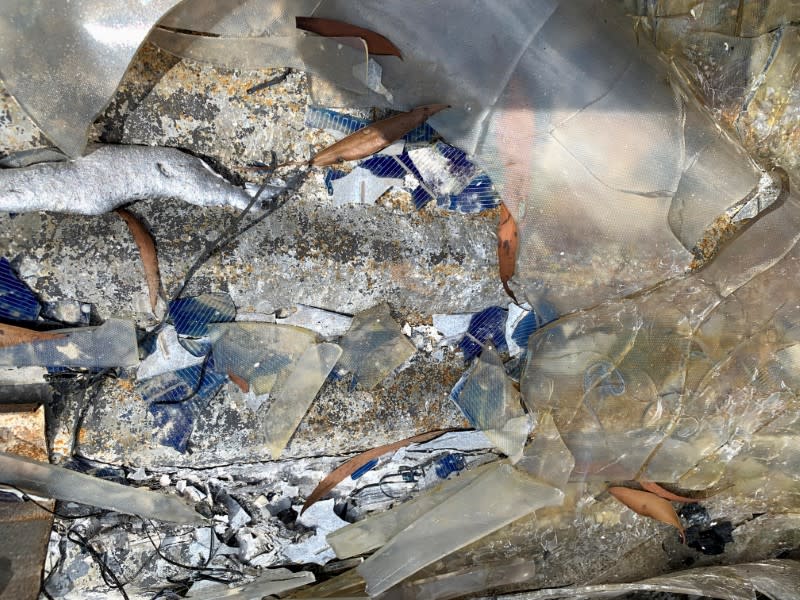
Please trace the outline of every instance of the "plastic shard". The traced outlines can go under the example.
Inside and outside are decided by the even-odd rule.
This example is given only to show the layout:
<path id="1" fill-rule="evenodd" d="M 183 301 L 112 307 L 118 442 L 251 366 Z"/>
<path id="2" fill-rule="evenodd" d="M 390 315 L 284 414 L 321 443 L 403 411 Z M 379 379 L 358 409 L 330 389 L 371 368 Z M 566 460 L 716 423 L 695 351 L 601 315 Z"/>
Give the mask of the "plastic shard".
<path id="1" fill-rule="evenodd" d="M 274 387 L 271 392 L 271 401 L 263 422 L 266 441 L 273 458 L 278 458 L 313 401 L 343 351 L 338 345 L 328 343 L 309 346 L 293 364 L 287 377 Z"/>
<path id="2" fill-rule="evenodd" d="M 8 260 L 3 257 L 0 261 L 0 318 L 14 320 L 37 320 L 40 310 L 40 305 L 36 296 L 18 277 L 12 269 Z"/>
<path id="3" fill-rule="evenodd" d="M 209 324 L 209 336 L 211 340 L 216 370 L 226 374 L 230 371 L 248 382 L 251 390 L 258 395 L 269 393 L 277 383 L 283 384 L 290 375 L 292 369 L 291 365 L 315 342 L 315 335 L 310 331 L 294 326 L 252 322 Z"/>
<path id="4" fill-rule="evenodd" d="M 102 326 L 65 329 L 49 332 L 65 336 L 60 338 L 0 348 L 0 366 L 33 366 L 91 368 L 120 367 L 131 367 L 139 364 L 137 341 L 134 325 L 131 321 L 116 319 L 109 319 Z"/>
<path id="5" fill-rule="evenodd" d="M 536 480 L 506 464 L 494 464 L 466 486 L 415 521 L 399 533 L 356 569 L 367 582 L 367 591 L 371 596 L 382 593 L 424 567 L 511 522 L 542 507 L 561 504 L 564 494 L 559 490 Z"/>
<path id="6" fill-rule="evenodd" d="M 523 448 L 532 426 L 532 421 L 522 408 L 519 394 L 506 374 L 500 357 L 492 346 L 488 345 L 483 351 L 454 401 L 473 427 L 482 430 L 495 446 L 499 450 L 508 456 L 513 464 L 521 457 Z"/>
<path id="7" fill-rule="evenodd" d="M 182 523 L 196 523 L 203 519 L 186 503 L 178 497 L 130 487 L 106 481 L 64 468 L 0 452 L 0 482 L 16 486 L 45 497 L 76 502 L 106 509 L 163 521 Z"/>
<path id="8" fill-rule="evenodd" d="M 398 324 L 391 316 L 389 305 L 384 302 L 354 316 L 352 326 L 346 335 L 341 339 L 342 355 L 339 361 L 340 366 L 352 372 L 364 389 L 371 389 L 378 385 L 390 372 L 401 365 L 414 355 L 416 348 L 402 333 Z"/>

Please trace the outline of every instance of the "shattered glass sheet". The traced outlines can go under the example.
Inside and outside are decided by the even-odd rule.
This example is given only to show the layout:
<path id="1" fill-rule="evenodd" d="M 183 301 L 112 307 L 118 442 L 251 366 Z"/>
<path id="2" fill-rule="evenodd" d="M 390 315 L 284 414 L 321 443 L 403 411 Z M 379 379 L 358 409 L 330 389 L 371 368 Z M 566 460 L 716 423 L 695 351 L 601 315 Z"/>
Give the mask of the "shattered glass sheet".
<path id="1" fill-rule="evenodd" d="M 96 0 L 81 0 L 55 5 L 45 0 L 20 0 L 6 3 L 0 17 L 0 73 L 5 85 L 30 116 L 58 147 L 73 158 L 81 154 L 85 146 L 89 127 L 108 102 L 136 51 L 155 22 L 179 0 L 138 1 L 130 3 L 121 11 L 114 4 Z"/>
<path id="2" fill-rule="evenodd" d="M 516 282 L 535 310 L 547 302 L 562 314 L 641 289 L 666 278 L 683 273 L 690 263 L 690 250 L 721 210 L 748 195 L 758 182 L 758 172 L 747 156 L 730 143 L 691 97 L 682 92 L 652 48 L 636 42 L 635 30 L 607 3 L 540 2 L 536 3 L 469 3 L 448 21 L 448 34 L 443 36 L 438 26 L 438 3 L 416 2 L 414 18 L 409 20 L 400 4 L 366 3 L 356 11 L 344 0 L 323 1 L 315 15 L 346 17 L 359 25 L 379 27 L 381 22 L 393 22 L 395 39 L 405 56 L 402 64 L 384 60 L 384 83 L 401 106 L 434 95 L 454 107 L 431 119 L 431 125 L 451 143 L 477 156 L 517 221 L 520 237 Z M 732 176 L 713 179 L 715 188 L 699 190 L 698 177 L 722 164 Z M 493 29 L 493 20 L 504 33 L 504 44 L 499 47 L 480 38 Z M 432 59 L 440 64 L 433 82 L 425 74 Z M 455 53 L 451 51 L 453 40 L 471 39 Z M 475 21 L 485 24 L 475 32 Z"/>
<path id="3" fill-rule="evenodd" d="M 0 348 L 0 366 L 29 366 L 102 368 L 107 367 L 127 367 L 139 365 L 139 358 L 134 324 L 130 321 L 118 319 L 109 319 L 102 325 L 95 327 L 86 327 L 57 330 L 50 332 L 64 337 Z"/>
<path id="4" fill-rule="evenodd" d="M 475 585 L 500 585 L 480 576 L 492 561 L 527 552 L 536 568 L 511 569 L 507 583 L 539 587 L 640 578 L 699 559 L 694 549 L 677 549 L 663 529 L 602 496 L 607 479 L 645 474 L 688 490 L 713 486 L 720 496 L 702 504 L 729 521 L 715 525 L 728 547 L 763 524 L 745 511 L 795 510 L 799 505 L 795 468 L 794 328 L 793 288 L 799 220 L 794 197 L 721 250 L 716 261 L 696 275 L 652 286 L 681 272 L 699 237 L 721 212 L 750 198 L 759 173 L 731 140 L 708 123 L 693 98 L 651 52 L 640 29 L 602 19 L 608 5 L 467 2 L 451 14 L 446 36 L 439 25 L 441 8 L 423 0 L 412 12 L 389 3 L 321 2 L 318 13 L 384 29 L 389 21 L 408 60 L 384 59 L 384 82 L 401 102 L 419 100 L 413 94 L 451 94 L 455 109 L 433 121 L 449 142 L 473 145 L 519 218 L 523 244 L 517 281 L 535 308 L 510 331 L 511 312 L 498 308 L 490 330 L 525 348 L 527 335 L 560 313 L 587 308 L 534 332 L 523 382 L 526 403 L 538 423 L 517 469 L 565 492 L 565 506 L 546 508 L 494 532 L 453 554 L 430 543 L 441 555 L 403 585 L 411 595 L 461 574 L 477 573 Z M 423 229 L 422 220 L 381 221 L 364 206 L 332 211 L 338 245 L 315 235 L 313 215 L 328 209 L 324 192 L 305 187 L 312 210 L 296 209 L 297 219 L 269 229 L 276 243 L 263 246 L 241 238 L 247 269 L 277 273 L 276 279 L 248 279 L 227 251 L 198 283 L 197 292 L 229 288 L 238 305 L 270 311 L 302 301 L 351 313 L 385 298 L 407 310 L 407 290 L 417 289 L 418 330 L 441 293 L 452 312 L 476 311 L 502 301 L 464 291 L 464 279 L 450 277 L 450 263 L 439 277 L 415 253 L 423 241 L 405 247 L 387 279 L 365 284 L 337 273 L 341 296 L 324 295 L 337 284 L 326 279 L 311 292 L 297 293 L 296 282 L 330 268 L 331 255 L 372 277 L 359 240 L 380 241 L 401 227 L 414 227 L 419 238 L 470 236 L 449 220 L 439 229 Z M 250 465 L 225 465 L 210 490 L 206 471 L 199 468 L 192 485 L 175 486 L 193 499 L 205 498 L 219 518 L 215 531 L 226 542 L 222 550 L 269 567 L 291 555 L 298 562 L 328 561 L 320 522 L 293 520 L 292 511 L 337 461 L 299 475 L 295 453 L 258 478 Z M 687 38 L 692 52 L 732 57 L 709 89 L 724 103 L 750 92 L 748 78 L 762 74 L 771 85 L 756 90 L 749 108 L 770 107 L 759 140 L 791 145 L 781 114 L 795 53 L 790 15 L 767 2 L 741 16 L 708 1 L 694 11 L 705 30 Z M 447 377 L 449 388 L 465 366 L 451 361 L 445 370 L 423 370 L 408 386 L 387 392 L 402 400 L 372 413 L 369 393 L 343 387 L 307 422 L 338 441 L 363 405 L 374 428 L 438 425 L 435 418 L 398 416 L 399 408 L 425 414 L 433 397 L 406 395 L 426 377 L 425 390 Z M 255 401 L 233 387 L 219 403 L 236 407 L 205 427 L 204 450 L 179 464 L 193 466 L 232 461 L 228 439 L 243 440 L 252 432 L 233 417 Z M 79 432 L 82 451 L 113 463 L 148 464 L 147 450 L 92 452 L 91 439 L 114 419 L 104 387 Z M 183 256 L 204 233 L 195 211 L 161 214 L 162 248 L 175 244 Z M 291 16 L 278 4 L 278 29 L 269 31 L 270 11 L 253 21 L 231 19 L 217 30 L 221 35 L 289 33 Z M 104 317 L 120 309 L 119 290 L 100 286 L 89 276 L 76 278 L 82 287 L 102 290 Z M 196 109 L 177 93 L 161 124 L 166 131 Z M 20 260 L 9 252 L 27 282 L 48 278 L 32 252 Z M 236 486 L 251 503 L 244 508 L 216 501 L 220 491 Z M 172 482 L 142 468 L 132 475 L 162 488 Z M 278 521 L 298 529 L 289 543 L 272 536 Z M 245 104 L 249 101 L 228 78 L 219 93 Z M 364 424 L 346 448 L 362 450 L 372 432 Z M 437 543 L 443 532 L 424 519 L 413 526 Z M 127 534 L 112 530 L 99 533 L 96 541 L 112 547 Z M 732 44 L 724 35 L 763 33 L 763 39 Z M 771 534 L 753 560 L 777 555 Z M 298 486 L 277 501 L 271 494 L 288 478 Z M 242 443 L 236 461 L 266 459 Z M 444 523 L 460 505 L 431 506 Z M 302 448 L 308 457 L 319 447 L 342 451 L 327 439 Z M 352 214 L 359 237 L 345 235 L 344 214 Z M 131 396 L 116 392 L 122 415 L 132 411 Z M 464 261 L 493 248 L 468 243 Z M 459 460 L 451 455 L 436 466 L 461 472 Z M 298 270 L 267 259 L 298 256 Z M 181 261 L 167 260 L 169 277 L 181 274 Z M 171 455 L 155 464 L 172 471 L 178 459 Z M 319 515 L 336 522 L 333 499 Z M 189 147 L 209 134 L 183 133 Z M 298 127 L 301 120 L 281 112 L 280 121 Z M 777 546 L 788 551 L 798 545 L 785 536 Z M 410 335 L 420 354 L 429 340 Z M 496 491 L 484 494 L 486 507 L 498 502 Z M 142 425 L 123 421 L 114 435 Z M 482 37 L 498 29 L 505 33 L 499 41 Z M 533 147 L 530 166 L 518 151 Z M 138 437 L 124 433 L 125 444 L 136 447 Z M 378 209 L 396 215 L 398 208 L 387 203 Z M 695 528 L 695 516 L 681 510 L 682 517 Z M 774 66 L 762 72 L 756 61 L 764 59 Z M 242 120 L 220 117 L 228 129 Z M 368 165 L 380 173 L 383 157 Z M 377 475 L 361 471 L 358 482 Z M 387 252 L 385 243 L 368 260 Z M 321 569 L 351 568 L 330 563 Z M 126 259 L 108 251 L 123 267 Z"/>
<path id="5" fill-rule="evenodd" d="M 401 332 L 400 327 L 391 316 L 389 304 L 383 303 L 354 316 L 350 330 L 341 340 L 342 355 L 339 361 L 339 366 L 353 373 L 355 382 L 359 384 L 365 389 L 371 389 L 378 385 L 390 372 L 404 363 L 415 354 L 416 348 Z"/>

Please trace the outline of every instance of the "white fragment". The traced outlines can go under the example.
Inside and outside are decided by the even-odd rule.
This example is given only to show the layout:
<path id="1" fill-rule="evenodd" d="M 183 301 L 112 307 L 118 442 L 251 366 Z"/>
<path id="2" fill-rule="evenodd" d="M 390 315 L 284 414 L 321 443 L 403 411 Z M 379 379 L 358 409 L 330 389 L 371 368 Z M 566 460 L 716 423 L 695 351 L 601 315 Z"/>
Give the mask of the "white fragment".
<path id="1" fill-rule="evenodd" d="M 287 324 L 302 327 L 313 331 L 325 338 L 331 338 L 338 337 L 345 334 L 348 330 L 352 322 L 352 317 L 347 315 L 301 304 L 297 304 L 293 312 L 286 317 L 276 319 L 277 324 Z"/>
<path id="2" fill-rule="evenodd" d="M 373 204 L 384 193 L 393 186 L 402 187 L 405 180 L 398 178 L 389 178 L 377 177 L 368 169 L 358 166 L 345 176 L 332 181 L 334 205 L 339 206 L 350 204 Z"/>
<path id="3" fill-rule="evenodd" d="M 515 357 L 521 354 L 525 349 L 518 345 L 514 340 L 512 336 L 514 331 L 522 319 L 530 313 L 530 311 L 514 303 L 509 303 L 508 308 L 508 313 L 505 328 L 505 334 L 510 356 Z"/>
<path id="4" fill-rule="evenodd" d="M 127 478 L 131 480 L 137 481 L 141 481 L 145 480 L 149 478 L 144 467 L 140 467 L 136 469 L 133 473 L 128 474 Z"/>
<path id="5" fill-rule="evenodd" d="M 166 474 L 162 474 L 160 478 L 159 483 L 161 487 L 167 487 L 169 486 L 171 482 L 170 477 Z"/>
<path id="6" fill-rule="evenodd" d="M 467 332 L 469 325 L 474 313 L 461 313 L 457 314 L 433 314 L 433 325 L 443 336 L 449 340 L 462 337 Z"/>
<path id="7" fill-rule="evenodd" d="M 288 560 L 301 564 L 314 563 L 322 565 L 335 558 L 335 554 L 326 541 L 325 536 L 349 524 L 334 513 L 334 499 L 316 502 L 298 518 L 297 522 L 307 527 L 316 529 L 314 534 L 298 543 L 283 548 L 283 556 Z M 299 513 L 301 507 L 297 505 L 296 509 Z"/>
<path id="8" fill-rule="evenodd" d="M 155 377 L 162 374 L 203 363 L 204 358 L 194 356 L 179 344 L 177 332 L 173 326 L 166 326 L 159 334 L 157 339 L 156 350 L 142 361 L 137 371 L 137 379 L 140 381 Z"/>

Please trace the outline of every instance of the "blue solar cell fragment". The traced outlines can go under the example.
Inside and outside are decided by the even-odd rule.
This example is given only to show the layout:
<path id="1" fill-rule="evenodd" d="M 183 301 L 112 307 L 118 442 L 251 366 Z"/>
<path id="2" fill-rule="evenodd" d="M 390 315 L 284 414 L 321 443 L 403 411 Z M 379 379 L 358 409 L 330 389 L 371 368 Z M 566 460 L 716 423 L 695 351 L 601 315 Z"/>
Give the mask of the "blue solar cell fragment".
<path id="1" fill-rule="evenodd" d="M 167 445 L 181 452 L 186 452 L 196 413 L 212 398 L 227 380 L 225 375 L 213 371 L 213 360 L 209 359 L 205 364 L 196 365 L 160 375 L 137 383 L 136 389 L 149 405 L 148 410 L 154 418 L 154 435 L 162 445 Z"/>
<path id="2" fill-rule="evenodd" d="M 8 260 L 3 257 L 0 261 L 0 318 L 12 320 L 37 320 L 41 307 L 35 294 L 30 290 L 26 284 L 19 279 L 12 269 Z"/>
<path id="3" fill-rule="evenodd" d="M 436 460 L 435 465 L 435 472 L 438 477 L 444 479 L 453 473 L 458 472 L 466 468 L 466 460 L 464 455 L 460 453 L 449 453 Z"/>
<path id="4" fill-rule="evenodd" d="M 487 341 L 491 341 L 495 348 L 499 351 L 508 350 L 504 332 L 507 312 L 504 308 L 492 306 L 472 316 L 467 333 L 459 344 L 466 360 L 470 360 L 480 354 Z"/>
<path id="5" fill-rule="evenodd" d="M 348 174 L 338 169 L 330 168 L 326 170 L 324 178 L 324 184 L 329 195 L 333 195 L 334 191 L 333 187 L 332 182 L 343 177 L 344 177 Z"/>
<path id="6" fill-rule="evenodd" d="M 338 112 L 330 109 L 314 106 L 309 106 L 306 113 L 305 125 L 311 127 L 338 131 L 347 135 L 351 134 L 369 125 L 370 121 Z M 402 137 L 405 141 L 414 143 L 421 142 L 428 142 L 439 136 L 429 124 L 424 123 Z"/>
<path id="7" fill-rule="evenodd" d="M 193 337 L 201 337 L 208 334 L 208 323 L 230 322 L 234 320 L 236 315 L 236 307 L 229 295 L 221 293 L 208 293 L 196 297 L 180 298 L 169 303 L 169 315 L 174 324 L 176 331 L 179 335 L 187 335 Z"/>
<path id="8" fill-rule="evenodd" d="M 373 469 L 378 463 L 378 459 L 372 459 L 372 460 L 363 465 L 351 474 L 351 480 L 357 480 L 369 471 Z"/>

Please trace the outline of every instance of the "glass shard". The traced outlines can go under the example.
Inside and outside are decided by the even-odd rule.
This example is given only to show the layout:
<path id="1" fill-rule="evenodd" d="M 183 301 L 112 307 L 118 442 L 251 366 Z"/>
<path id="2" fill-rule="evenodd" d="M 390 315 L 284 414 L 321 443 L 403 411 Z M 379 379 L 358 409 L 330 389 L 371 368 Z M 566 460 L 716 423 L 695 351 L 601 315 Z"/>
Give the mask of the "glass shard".
<path id="1" fill-rule="evenodd" d="M 496 447 L 510 458 L 512 463 L 519 460 L 532 423 L 522 407 L 519 394 L 506 374 L 501 358 L 490 343 L 483 351 L 454 401 L 473 427 L 482 430 Z"/>
<path id="2" fill-rule="evenodd" d="M 310 331 L 294 326 L 252 322 L 209 324 L 209 335 L 212 344 L 215 369 L 222 373 L 232 373 L 248 382 L 251 390 L 258 395 L 269 393 L 277 382 L 284 382 L 291 372 L 291 364 L 302 356 L 309 346 L 315 343 L 315 335 Z"/>
<path id="3" fill-rule="evenodd" d="M 193 297 L 175 299 L 169 305 L 169 314 L 178 334 L 194 337 L 202 337 L 208 335 L 208 323 L 231 322 L 236 318 L 236 307 L 229 295 L 221 293 L 211 293 Z"/>
<path id="4" fill-rule="evenodd" d="M 128 367 L 138 365 L 139 360 L 136 333 L 133 322 L 119 319 L 110 319 L 100 326 L 56 330 L 50 333 L 64 334 L 63 338 L 35 342 L 0 348 L 0 366 L 35 366 L 89 368 Z"/>
<path id="5" fill-rule="evenodd" d="M 266 441 L 273 458 L 278 458 L 305 414 L 342 353 L 341 348 L 335 344 L 323 343 L 308 347 L 293 364 L 287 377 L 272 389 L 270 403 L 266 415 L 262 417 Z"/>
<path id="6" fill-rule="evenodd" d="M 128 514 L 132 514 L 157 520 L 181 523 L 197 523 L 203 519 L 186 503 L 178 497 L 130 487 L 110 482 L 56 466 L 0 452 L 0 482 L 16 486 L 42 496 L 85 504 Z"/>
<path id="7" fill-rule="evenodd" d="M 360 385 L 369 390 L 375 387 L 393 370 L 408 360 L 415 352 L 416 348 L 402 333 L 399 326 L 391 316 L 388 304 L 383 303 L 355 315 L 350 329 L 340 342 L 343 351 L 338 365 L 353 373 Z"/>

